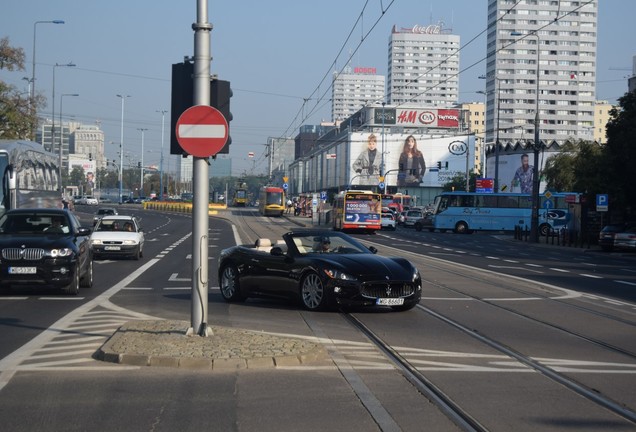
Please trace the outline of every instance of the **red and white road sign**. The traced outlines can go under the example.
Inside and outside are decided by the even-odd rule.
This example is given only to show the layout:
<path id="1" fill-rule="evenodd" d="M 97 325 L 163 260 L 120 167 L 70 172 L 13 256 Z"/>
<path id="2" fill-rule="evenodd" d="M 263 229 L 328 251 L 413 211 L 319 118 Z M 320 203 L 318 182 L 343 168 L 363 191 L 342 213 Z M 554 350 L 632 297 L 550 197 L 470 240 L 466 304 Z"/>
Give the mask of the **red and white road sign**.
<path id="1" fill-rule="evenodd" d="M 205 105 L 198 105 L 189 108 L 182 113 L 177 122 L 175 134 L 178 142 L 182 149 L 189 154 L 196 157 L 209 157 L 217 154 L 226 144 L 228 137 L 228 125 L 227 121 L 221 112 L 213 107 Z"/>

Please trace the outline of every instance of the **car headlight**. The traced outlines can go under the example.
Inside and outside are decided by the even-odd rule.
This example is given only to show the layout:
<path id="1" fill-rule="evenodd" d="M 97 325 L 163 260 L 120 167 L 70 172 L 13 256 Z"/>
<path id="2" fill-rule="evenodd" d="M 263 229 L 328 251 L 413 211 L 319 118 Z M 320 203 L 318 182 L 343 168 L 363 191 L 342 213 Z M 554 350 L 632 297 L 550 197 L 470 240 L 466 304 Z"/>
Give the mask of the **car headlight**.
<path id="1" fill-rule="evenodd" d="M 125 245 L 136 245 L 137 243 L 137 241 L 133 240 L 124 240 L 123 243 Z"/>
<path id="2" fill-rule="evenodd" d="M 419 279 L 421 279 L 419 271 L 417 268 L 415 268 L 413 274 L 412 278 L 413 277 L 412 281 L 415 282 Z"/>
<path id="3" fill-rule="evenodd" d="M 325 274 L 329 277 L 333 279 L 352 281 L 356 280 L 356 278 L 350 275 L 345 273 L 338 270 L 330 269 L 324 269 Z"/>
<path id="4" fill-rule="evenodd" d="M 92 245 L 100 245 L 102 244 L 102 240 L 98 239 L 92 239 L 91 242 Z"/>
<path id="5" fill-rule="evenodd" d="M 73 253 L 72 249 L 68 248 L 61 248 L 59 249 L 52 249 L 46 252 L 46 255 L 52 257 L 52 258 L 63 257 L 71 256 Z"/>

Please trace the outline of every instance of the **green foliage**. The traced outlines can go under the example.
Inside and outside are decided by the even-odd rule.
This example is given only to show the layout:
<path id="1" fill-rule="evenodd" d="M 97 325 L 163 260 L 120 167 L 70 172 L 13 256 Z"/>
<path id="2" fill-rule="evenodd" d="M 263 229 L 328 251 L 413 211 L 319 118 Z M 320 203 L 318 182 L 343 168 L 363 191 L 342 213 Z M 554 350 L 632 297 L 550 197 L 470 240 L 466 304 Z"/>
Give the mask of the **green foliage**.
<path id="1" fill-rule="evenodd" d="M 636 165 L 636 92 L 631 92 L 619 99 L 619 108 L 610 110 L 610 120 L 607 125 L 607 144 L 601 145 L 596 143 L 581 141 L 575 143 L 569 142 L 564 145 L 559 153 L 549 158 L 543 172 L 548 188 L 563 191 L 581 192 L 585 194 L 589 203 L 594 203 L 596 194 L 605 193 L 609 195 L 610 211 L 619 214 L 624 218 L 635 218 L 636 189 L 631 178 L 631 174 Z"/>
<path id="2" fill-rule="evenodd" d="M 36 126 L 37 122 L 37 117 L 36 113 L 37 109 L 44 106 L 44 97 L 38 96 L 31 100 L 30 95 L 22 93 L 14 86 L 8 84 L 0 80 L 0 138 L 5 139 L 26 139 L 30 137 Z M 23 48 L 14 48 L 10 46 L 8 37 L 0 38 L 0 70 L 16 71 L 20 71 L 24 70 L 24 65 L 25 56 Z"/>
<path id="3" fill-rule="evenodd" d="M 466 178 L 465 174 L 458 174 L 452 177 L 450 181 L 443 185 L 443 191 L 466 191 Z M 476 179 L 482 175 L 479 173 L 470 172 L 469 177 L 469 192 L 475 192 L 476 188 Z"/>

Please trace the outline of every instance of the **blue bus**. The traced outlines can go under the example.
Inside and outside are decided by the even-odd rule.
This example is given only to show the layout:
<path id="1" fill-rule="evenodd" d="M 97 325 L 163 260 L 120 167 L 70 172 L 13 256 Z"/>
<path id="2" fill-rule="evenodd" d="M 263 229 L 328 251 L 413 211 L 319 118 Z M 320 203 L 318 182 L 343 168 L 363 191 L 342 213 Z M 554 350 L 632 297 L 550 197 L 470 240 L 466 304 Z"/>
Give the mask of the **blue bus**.
<path id="1" fill-rule="evenodd" d="M 58 177 L 59 167 L 59 160 L 58 156 L 45 150 L 41 144 L 33 142 L 20 140 L 0 140 L 0 216 L 7 210 L 17 208 L 33 208 L 38 207 L 53 208 L 62 206 L 62 194 L 60 190 L 60 182 Z"/>
<path id="2" fill-rule="evenodd" d="M 459 233 L 470 233 L 476 230 L 501 231 L 513 231 L 516 226 L 531 227 L 532 201 L 532 194 L 514 193 L 497 193 L 445 192 L 436 197 L 433 206 L 433 213 L 428 227 L 430 231 L 438 230 L 442 232 L 449 230 Z M 578 202 L 579 196 L 575 193 L 548 193 L 540 196 L 538 223 L 539 233 L 544 236 L 553 231 L 567 226 L 571 218 L 569 207 L 570 203 Z"/>

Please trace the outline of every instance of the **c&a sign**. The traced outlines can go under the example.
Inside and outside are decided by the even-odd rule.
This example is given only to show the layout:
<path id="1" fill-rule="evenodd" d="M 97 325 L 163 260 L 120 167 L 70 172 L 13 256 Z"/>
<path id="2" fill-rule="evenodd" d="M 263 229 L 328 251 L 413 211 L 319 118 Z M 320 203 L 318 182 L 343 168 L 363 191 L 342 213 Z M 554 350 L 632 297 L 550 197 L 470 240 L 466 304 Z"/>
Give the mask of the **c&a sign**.
<path id="1" fill-rule="evenodd" d="M 450 128 L 459 128 L 459 110 L 453 109 L 396 109 L 396 124 L 407 126 L 422 126 Z"/>

